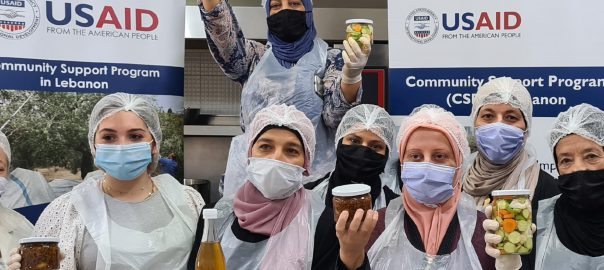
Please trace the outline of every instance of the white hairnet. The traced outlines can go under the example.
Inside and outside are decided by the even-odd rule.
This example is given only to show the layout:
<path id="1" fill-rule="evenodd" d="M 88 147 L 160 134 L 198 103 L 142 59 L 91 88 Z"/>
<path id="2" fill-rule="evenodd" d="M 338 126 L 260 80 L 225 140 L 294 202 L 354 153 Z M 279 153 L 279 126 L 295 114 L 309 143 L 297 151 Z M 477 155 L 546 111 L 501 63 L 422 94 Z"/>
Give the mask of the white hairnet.
<path id="1" fill-rule="evenodd" d="M 8 140 L 8 139 L 4 133 L 0 131 L 0 150 L 1 150 L 6 154 L 8 161 L 7 167 L 8 166 L 10 166 L 11 160 L 11 151 L 10 144 Z"/>
<path id="2" fill-rule="evenodd" d="M 531 96 L 529 92 L 520 82 L 509 77 L 500 77 L 492 80 L 479 87 L 477 92 L 473 99 L 471 115 L 471 119 L 475 121 L 479 111 L 482 106 L 492 104 L 508 104 L 522 112 L 526 122 L 527 128 L 527 133 L 530 133 L 530 129 L 532 121 L 532 113 L 533 109 Z"/>
<path id="3" fill-rule="evenodd" d="M 161 140 L 162 142 L 162 133 L 157 112 L 153 105 L 145 98 L 141 96 L 125 93 L 113 93 L 115 94 L 108 95 L 99 100 L 93 109 L 90 116 L 88 138 L 91 151 L 95 156 L 94 138 L 99 125 L 104 119 L 122 111 L 129 111 L 134 113 L 140 117 L 146 124 L 156 144 L 157 149 L 159 154 Z M 154 158 L 154 164 L 158 161 Z"/>
<path id="4" fill-rule="evenodd" d="M 573 134 L 579 135 L 593 141 L 599 145 L 604 146 L 604 111 L 589 104 L 585 103 L 568 108 L 568 110 L 560 113 L 555 120 L 549 136 L 549 141 L 552 153 L 559 140 L 568 135 Z"/>
<path id="5" fill-rule="evenodd" d="M 455 118 L 453 114 L 436 105 L 429 104 L 415 108 L 408 118 L 402 122 L 397 139 L 398 150 L 400 155 L 404 154 L 404 149 L 401 148 L 406 145 L 406 140 L 410 135 L 410 131 L 414 130 L 419 127 L 426 127 L 435 126 L 440 128 L 447 132 L 449 136 L 453 138 L 461 156 L 461 160 L 457 160 L 462 166 L 470 154 L 470 150 L 465 129 L 463 127 Z"/>
<path id="6" fill-rule="evenodd" d="M 251 155 L 251 151 L 253 143 L 257 138 L 260 132 L 266 127 L 271 125 L 288 128 L 298 132 L 302 139 L 305 153 L 305 160 L 304 167 L 309 174 L 314 154 L 316 141 L 315 136 L 315 130 L 311 121 L 301 111 L 297 110 L 295 106 L 288 106 L 284 104 L 272 105 L 262 109 L 257 113 L 250 126 L 250 135 L 248 138 L 249 141 L 248 156 Z"/>
<path id="7" fill-rule="evenodd" d="M 396 130 L 394 122 L 386 111 L 382 108 L 378 106 L 370 104 L 362 104 L 351 109 L 345 114 L 338 127 L 335 138 L 336 148 L 339 141 L 344 137 L 352 133 L 364 131 L 369 131 L 381 138 L 387 146 L 389 151 L 393 152 L 392 145 Z"/>

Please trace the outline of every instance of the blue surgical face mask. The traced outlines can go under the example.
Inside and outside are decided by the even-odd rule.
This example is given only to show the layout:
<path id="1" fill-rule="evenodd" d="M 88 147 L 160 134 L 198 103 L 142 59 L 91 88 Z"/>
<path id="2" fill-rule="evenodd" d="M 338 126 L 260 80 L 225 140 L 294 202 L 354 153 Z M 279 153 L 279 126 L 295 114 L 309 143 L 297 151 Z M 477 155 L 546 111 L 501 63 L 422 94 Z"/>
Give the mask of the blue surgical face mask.
<path id="1" fill-rule="evenodd" d="M 498 122 L 477 127 L 475 131 L 477 147 L 482 154 L 493 164 L 498 165 L 502 165 L 506 164 L 516 156 L 524 146 L 524 131 L 514 126 Z"/>
<path id="2" fill-rule="evenodd" d="M 401 176 L 404 186 L 414 199 L 425 205 L 436 205 L 445 202 L 452 196 L 454 191 L 453 182 L 456 169 L 457 168 L 448 166 L 435 164 L 427 162 L 404 162 L 402 165 Z"/>
<path id="3" fill-rule="evenodd" d="M 151 142 L 143 142 L 141 143 L 119 145 L 97 144 L 96 149 L 95 164 L 115 179 L 123 181 L 130 181 L 135 179 L 145 171 L 152 160 L 151 149 Z"/>

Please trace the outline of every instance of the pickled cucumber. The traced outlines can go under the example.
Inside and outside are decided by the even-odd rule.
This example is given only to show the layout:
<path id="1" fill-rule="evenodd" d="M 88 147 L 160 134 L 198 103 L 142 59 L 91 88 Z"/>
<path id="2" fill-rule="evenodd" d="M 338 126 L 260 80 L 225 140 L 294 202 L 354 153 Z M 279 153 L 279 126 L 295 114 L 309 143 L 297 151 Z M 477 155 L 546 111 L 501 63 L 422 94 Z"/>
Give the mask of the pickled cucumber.
<path id="1" fill-rule="evenodd" d="M 503 200 L 498 200 L 497 203 L 497 208 L 500 209 L 506 209 L 508 208 L 508 204 L 507 201 Z"/>
<path id="2" fill-rule="evenodd" d="M 533 248 L 533 242 L 532 237 L 528 237 L 523 245 L 525 247 L 530 250 L 531 249 Z"/>
<path id="3" fill-rule="evenodd" d="M 528 219 L 530 216 L 530 210 L 526 209 L 522 210 L 522 216 L 526 219 Z"/>
<path id="4" fill-rule="evenodd" d="M 516 244 L 520 242 L 520 233 L 516 231 L 513 231 L 515 232 L 511 232 L 508 236 L 508 239 L 510 243 Z"/>
<path id="5" fill-rule="evenodd" d="M 525 232 L 529 227 L 530 226 L 528 222 L 524 220 L 519 220 L 517 223 L 517 225 L 518 231 L 523 232 Z"/>
<path id="6" fill-rule="evenodd" d="M 516 249 L 516 246 L 513 244 L 509 242 L 507 242 L 506 244 L 505 242 L 503 249 L 505 252 L 506 253 L 514 253 Z"/>

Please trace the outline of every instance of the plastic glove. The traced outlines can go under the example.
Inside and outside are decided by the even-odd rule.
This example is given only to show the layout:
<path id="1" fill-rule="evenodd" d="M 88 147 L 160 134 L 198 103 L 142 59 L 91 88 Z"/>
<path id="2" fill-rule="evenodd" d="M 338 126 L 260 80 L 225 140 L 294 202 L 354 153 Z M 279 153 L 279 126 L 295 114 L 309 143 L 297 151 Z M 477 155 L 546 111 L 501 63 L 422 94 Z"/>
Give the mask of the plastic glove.
<path id="1" fill-rule="evenodd" d="M 486 231 L 485 236 L 485 241 L 487 244 L 485 247 L 485 252 L 490 256 L 496 258 L 495 268 L 499 270 L 514 270 L 519 269 L 522 265 L 520 255 L 501 255 L 501 253 L 495 246 L 502 241 L 502 237 L 498 235 L 491 233 L 499 230 L 499 223 L 495 220 L 489 219 L 483 220 L 483 227 Z M 485 206 L 485 215 L 490 219 L 492 212 L 492 205 Z M 534 222 L 531 226 L 532 233 L 534 233 L 536 229 Z"/>
<path id="2" fill-rule="evenodd" d="M 12 250 L 11 249 L 10 256 L 8 262 L 8 270 L 19 270 L 21 266 L 20 262 L 21 260 L 21 255 L 19 254 L 19 250 L 20 249 L 16 248 Z"/>
<path id="3" fill-rule="evenodd" d="M 357 83 L 361 81 L 361 74 L 366 64 L 371 50 L 370 46 L 370 40 L 365 39 L 361 40 L 365 47 L 370 48 L 365 54 L 362 50 L 356 41 L 351 37 L 344 41 L 343 42 L 345 49 L 342 53 L 343 58 L 345 63 L 342 72 L 342 82 L 348 84 L 353 84 Z"/>
<path id="4" fill-rule="evenodd" d="M 368 210 L 366 215 L 362 209 L 357 209 L 355 213 L 352 221 L 347 228 L 346 225 L 349 215 L 348 211 L 343 211 L 338 218 L 336 225 L 336 233 L 340 246 L 339 256 L 344 265 L 348 269 L 356 269 L 363 264 L 365 256 L 365 251 L 364 249 L 377 222 L 379 216 L 377 211 Z"/>

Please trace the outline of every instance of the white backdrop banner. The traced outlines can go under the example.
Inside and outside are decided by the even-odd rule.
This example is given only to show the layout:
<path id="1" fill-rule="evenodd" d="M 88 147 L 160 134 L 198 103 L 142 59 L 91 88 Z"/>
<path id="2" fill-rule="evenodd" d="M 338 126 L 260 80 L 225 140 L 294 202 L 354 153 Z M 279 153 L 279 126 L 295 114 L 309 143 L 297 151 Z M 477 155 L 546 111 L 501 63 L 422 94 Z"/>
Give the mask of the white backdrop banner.
<path id="1" fill-rule="evenodd" d="M 472 96 L 479 86 L 495 77 L 508 76 L 521 81 L 531 92 L 534 108 L 534 118 L 530 142 L 536 150 L 543 169 L 557 176 L 546 138 L 554 117 L 571 106 L 585 102 L 604 109 L 604 54 L 599 53 L 604 45 L 603 30 L 595 26 L 604 25 L 604 16 L 600 15 L 604 7 L 604 2 L 595 0 L 583 1 L 579 4 L 566 1 L 483 1 L 388 0 L 389 66 L 389 108 L 392 115 L 408 115 L 415 107 L 428 103 L 434 103 L 454 113 L 467 126 L 473 126 L 469 118 Z"/>
<path id="2" fill-rule="evenodd" d="M 182 96 L 184 77 L 184 23 L 185 1 L 120 0 L 102 1 L 54 0 L 50 1 L 34 0 L 0 0 L 0 89 L 49 91 L 110 93 L 121 91 L 141 94 Z"/>

